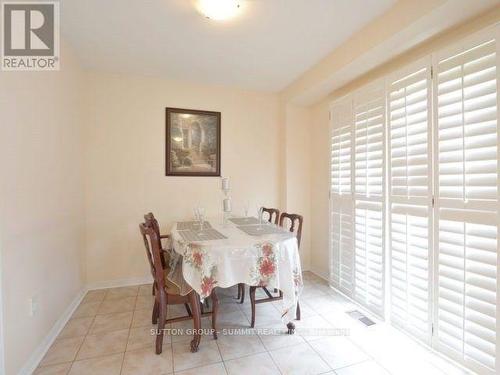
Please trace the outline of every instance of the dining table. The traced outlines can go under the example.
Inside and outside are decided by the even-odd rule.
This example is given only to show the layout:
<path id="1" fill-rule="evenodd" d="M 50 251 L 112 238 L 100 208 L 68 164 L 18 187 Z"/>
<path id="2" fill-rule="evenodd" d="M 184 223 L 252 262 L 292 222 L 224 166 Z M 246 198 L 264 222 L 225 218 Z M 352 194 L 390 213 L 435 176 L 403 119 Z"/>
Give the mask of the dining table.
<path id="1" fill-rule="evenodd" d="M 182 295 L 187 294 L 193 289 L 199 294 L 202 303 L 210 294 L 215 287 L 228 288 L 241 283 L 251 286 L 259 286 L 282 291 L 281 315 L 283 323 L 287 325 L 289 333 L 293 333 L 296 308 L 303 286 L 300 257 L 296 235 L 270 222 L 264 222 L 254 217 L 234 217 L 223 220 L 215 218 L 204 221 L 185 221 L 175 222 L 171 228 L 172 250 L 170 256 L 170 271 L 167 278 L 178 286 Z"/>

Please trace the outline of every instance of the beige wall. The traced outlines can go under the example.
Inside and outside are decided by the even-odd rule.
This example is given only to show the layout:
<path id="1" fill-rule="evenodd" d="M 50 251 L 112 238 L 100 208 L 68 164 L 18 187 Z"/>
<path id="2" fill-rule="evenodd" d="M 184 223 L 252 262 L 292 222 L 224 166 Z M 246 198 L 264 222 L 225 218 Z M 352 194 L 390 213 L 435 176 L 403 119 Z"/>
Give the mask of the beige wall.
<path id="1" fill-rule="evenodd" d="M 220 214 L 221 195 L 219 178 L 207 177 L 166 177 L 164 172 L 165 134 L 165 106 L 174 107 L 222 111 L 222 174 L 231 178 L 234 211 L 241 213 L 246 199 L 250 200 L 255 208 L 257 204 L 272 206 L 280 206 L 280 187 L 281 144 L 279 118 L 279 102 L 276 95 L 178 83 L 155 78 L 101 74 L 89 74 L 90 96 L 90 121 L 87 125 L 86 138 L 86 206 L 87 282 L 94 285 L 109 281 L 145 277 L 149 275 L 138 225 L 144 213 L 151 211 L 158 217 L 163 230 L 175 220 L 192 218 L 194 205 L 204 205 L 208 215 Z"/>
<path id="2" fill-rule="evenodd" d="M 26 362 L 82 288 L 83 215 L 82 132 L 84 107 L 83 100 L 83 76 L 67 48 L 62 47 L 63 64 L 61 72 L 0 72 L 0 163 L 1 167 L 0 194 L 0 246 L 2 261 L 2 275 L 6 374 L 16 374 Z M 29 316 L 29 299 L 36 295 L 39 305 L 38 312 L 33 316 Z"/>
<path id="3" fill-rule="evenodd" d="M 325 103 L 321 103 L 311 108 L 311 184 L 311 192 L 310 196 L 311 204 L 311 218 L 312 222 L 311 239 L 311 270 L 324 278 L 329 278 L 329 213 L 330 151 L 329 105 Z"/>
<path id="4" fill-rule="evenodd" d="M 311 137 L 310 114 L 310 109 L 288 104 L 285 109 L 284 144 L 285 142 L 284 177 L 284 194 L 285 206 L 283 207 L 287 212 L 300 214 L 304 217 L 304 221 L 300 251 L 303 270 L 310 270 L 310 233 L 312 225 L 310 211 L 310 181 L 311 177 L 310 173 L 311 157 L 310 141 Z"/>
<path id="5" fill-rule="evenodd" d="M 323 276 L 328 276 L 329 253 L 328 248 L 328 214 L 329 200 L 328 196 L 329 184 L 329 107 L 330 103 L 354 90 L 403 67 L 431 53 L 458 41 L 462 38 L 500 21 L 500 6 L 492 11 L 475 18 L 433 38 L 402 55 L 375 69 L 331 93 L 321 101 L 310 107 L 312 120 L 311 139 L 311 208 L 312 218 L 311 247 L 311 270 Z"/>

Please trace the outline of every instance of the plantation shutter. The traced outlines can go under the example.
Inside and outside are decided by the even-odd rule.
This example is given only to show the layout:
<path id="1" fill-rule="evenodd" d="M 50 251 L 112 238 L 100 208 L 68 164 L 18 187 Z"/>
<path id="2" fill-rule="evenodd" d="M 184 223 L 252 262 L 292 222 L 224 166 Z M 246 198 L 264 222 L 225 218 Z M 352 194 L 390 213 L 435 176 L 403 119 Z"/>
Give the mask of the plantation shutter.
<path id="1" fill-rule="evenodd" d="M 431 60 L 425 59 L 397 73 L 389 80 L 387 90 L 389 145 L 389 225 L 391 266 L 390 290 L 391 322 L 425 342 L 430 342 L 431 318 L 429 306 L 431 285 L 430 270 L 430 261 L 432 244 L 430 240 L 432 194 L 430 154 L 431 148 Z"/>
<path id="2" fill-rule="evenodd" d="M 352 173 L 351 145 L 352 139 L 352 106 L 350 100 L 344 100 L 331 108 L 332 131 L 331 146 L 331 184 L 330 189 L 331 199 L 330 220 L 331 226 L 330 230 L 331 236 L 331 259 L 330 278 L 332 285 L 347 295 L 351 296 L 353 288 L 353 260 L 352 215 L 353 211 L 352 204 Z"/>
<path id="3" fill-rule="evenodd" d="M 498 154 L 498 65 L 497 46 L 494 38 L 490 37 L 464 46 L 458 50 L 445 52 L 437 56 L 435 64 L 436 75 L 434 85 L 436 109 L 437 189 L 436 211 L 437 219 L 436 235 L 437 239 L 437 317 L 437 348 L 474 370 L 483 373 L 498 373 L 499 369 L 496 360 L 498 281 Z"/>
<path id="4" fill-rule="evenodd" d="M 385 104 L 384 83 L 379 81 L 357 92 L 353 97 L 354 135 L 354 191 L 355 195 L 354 210 L 354 291 L 353 298 L 374 313 L 380 316 L 384 314 L 384 203 L 384 146 Z"/>

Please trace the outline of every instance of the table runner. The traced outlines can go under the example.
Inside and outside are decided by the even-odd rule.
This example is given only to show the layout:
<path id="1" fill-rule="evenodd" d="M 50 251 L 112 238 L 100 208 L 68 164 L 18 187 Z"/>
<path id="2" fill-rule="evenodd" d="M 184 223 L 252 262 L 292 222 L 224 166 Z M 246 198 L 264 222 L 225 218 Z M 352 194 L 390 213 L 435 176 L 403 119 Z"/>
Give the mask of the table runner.
<path id="1" fill-rule="evenodd" d="M 207 297 L 215 286 L 226 288 L 241 283 L 253 286 L 265 286 L 271 289 L 276 288 L 283 292 L 282 309 L 282 319 L 287 322 L 295 319 L 296 305 L 303 286 L 299 252 L 296 237 L 288 232 L 284 232 L 256 237 L 248 235 L 231 223 L 222 225 L 212 221 L 211 226 L 228 238 L 219 240 L 203 241 L 185 241 L 180 234 L 175 224 L 172 229 L 173 251 L 170 258 L 170 272 L 167 278 L 180 287 L 182 296 L 190 292 L 191 287 L 199 294 L 202 300 Z"/>

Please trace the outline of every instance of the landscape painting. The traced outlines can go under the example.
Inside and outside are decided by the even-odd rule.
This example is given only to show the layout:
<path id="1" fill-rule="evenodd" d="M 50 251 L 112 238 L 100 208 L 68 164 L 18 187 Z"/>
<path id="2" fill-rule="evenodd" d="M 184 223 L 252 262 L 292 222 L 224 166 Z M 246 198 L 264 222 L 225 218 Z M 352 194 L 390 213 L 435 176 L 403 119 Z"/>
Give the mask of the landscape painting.
<path id="1" fill-rule="evenodd" d="M 220 144 L 221 112 L 173 108 L 166 108 L 166 176 L 220 176 Z"/>

